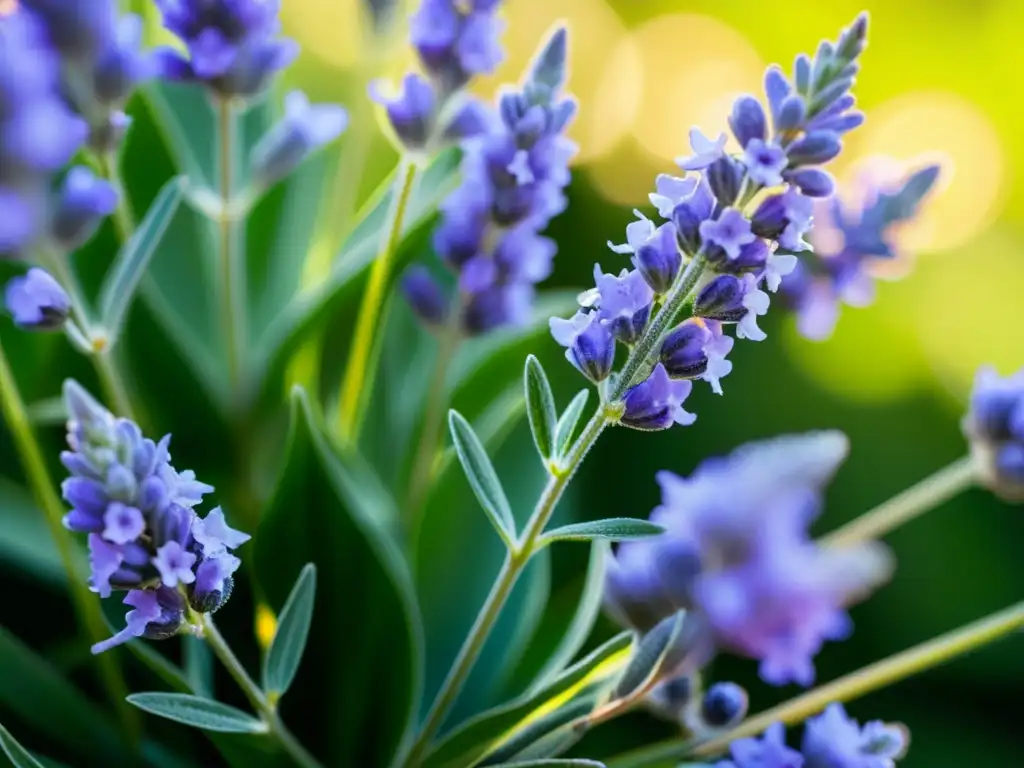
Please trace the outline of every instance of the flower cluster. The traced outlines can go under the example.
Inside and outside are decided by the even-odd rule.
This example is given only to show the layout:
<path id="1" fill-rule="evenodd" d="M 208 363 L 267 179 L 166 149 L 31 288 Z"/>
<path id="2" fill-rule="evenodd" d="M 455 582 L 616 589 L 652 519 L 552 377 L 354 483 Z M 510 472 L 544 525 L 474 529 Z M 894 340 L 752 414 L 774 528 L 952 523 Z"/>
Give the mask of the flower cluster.
<path id="1" fill-rule="evenodd" d="M 649 539 L 621 544 L 606 573 L 605 600 L 607 610 L 620 623 L 644 632 L 681 609 L 689 611 L 687 621 L 699 628 L 686 639 L 690 666 L 702 666 L 720 648 L 759 660 L 761 677 L 774 685 L 794 681 L 807 686 L 814 680 L 813 658 L 825 640 L 843 639 L 852 629 L 844 608 L 890 576 L 891 562 L 887 551 L 875 542 L 835 549 L 821 547 L 810 538 L 808 528 L 821 510 L 823 489 L 847 454 L 847 439 L 839 432 L 818 432 L 747 444 L 726 457 L 706 461 L 687 479 L 668 472 L 658 474 L 664 501 L 650 517 L 667 532 Z"/>
<path id="2" fill-rule="evenodd" d="M 845 206 L 836 198 L 818 203 L 815 219 L 827 221 L 834 229 L 836 243 L 826 250 L 812 237 L 815 247 L 814 256 L 800 261 L 792 272 L 783 278 L 781 293 L 783 299 L 797 314 L 797 324 L 802 335 L 813 340 L 825 340 L 833 333 L 841 302 L 856 307 L 868 306 L 874 299 L 874 280 L 870 268 L 877 263 L 893 259 L 896 255 L 892 241 L 892 230 L 915 215 L 922 201 L 938 179 L 939 167 L 933 165 L 918 170 L 894 186 L 887 188 L 872 187 L 859 208 Z"/>
<path id="3" fill-rule="evenodd" d="M 187 50 L 187 56 L 173 49 L 165 48 L 158 51 L 160 73 L 168 80 L 201 83 L 223 98 L 249 97 L 261 92 L 276 74 L 291 63 L 298 54 L 298 45 L 292 40 L 280 37 L 280 0 L 157 0 L 165 28 L 180 38 Z"/>
<path id="4" fill-rule="evenodd" d="M 21 5 L 41 23 L 51 44 L 63 61 L 63 91 L 69 103 L 89 126 L 88 143 L 99 154 L 111 153 L 118 147 L 130 122 L 122 108 L 138 85 L 157 74 L 157 60 L 151 53 L 141 50 L 143 20 L 135 15 L 119 15 L 116 0 L 70 3 L 63 0 L 21 0 Z"/>
<path id="5" fill-rule="evenodd" d="M 424 266 L 412 268 L 403 281 L 403 291 L 420 318 L 433 325 L 443 321 L 453 303 L 458 306 L 460 327 L 467 334 L 480 334 L 504 325 L 521 323 L 528 320 L 535 284 L 549 276 L 557 245 L 539 234 L 566 205 L 563 189 L 569 182 L 568 162 L 576 148 L 562 133 L 575 112 L 575 101 L 558 96 L 565 77 L 567 48 L 566 30 L 558 29 L 543 47 L 520 91 L 507 91 L 500 96 L 500 119 L 491 119 L 485 132 L 464 141 L 461 185 L 441 204 L 443 218 L 434 235 L 434 246 L 442 261 L 458 275 L 457 300 L 450 302 Z"/>
<path id="6" fill-rule="evenodd" d="M 984 481 L 993 491 L 1008 500 L 1017 501 L 1024 500 L 1024 368 L 1007 378 L 1001 378 L 992 367 L 983 367 L 978 371 L 971 397 L 969 410 L 963 421 L 963 429 L 970 442 L 972 451 Z"/>
<path id="7" fill-rule="evenodd" d="M 175 635 L 186 625 L 187 610 L 203 613 L 217 610 L 231 595 L 234 574 L 241 562 L 231 552 L 251 537 L 229 527 L 220 508 L 213 509 L 202 519 L 193 509 L 213 487 L 197 481 L 193 472 L 175 470 L 168 452 L 169 435 L 157 443 L 144 437 L 134 422 L 115 417 L 73 381 L 65 382 L 64 394 L 68 415 L 68 443 L 71 450 L 61 453 L 61 461 L 72 475 L 62 483 L 63 497 L 73 507 L 63 520 L 67 529 L 88 534 L 91 572 L 90 589 L 105 598 L 115 590 L 128 592 L 123 602 L 133 608 L 127 614 L 127 627 L 109 639 L 92 647 L 95 654 L 140 636 L 158 640 Z"/>
<path id="8" fill-rule="evenodd" d="M 737 740 L 730 745 L 731 759 L 717 764 L 716 768 L 894 768 L 896 760 L 905 754 L 908 744 L 907 732 L 900 726 L 887 724 L 881 721 L 871 721 L 862 726 L 848 716 L 841 704 L 831 704 L 822 714 L 806 721 L 800 751 L 786 746 L 784 726 L 778 723 L 770 726 L 762 737 Z"/>
<path id="9" fill-rule="evenodd" d="M 625 244 L 608 244 L 614 252 L 631 255 L 632 267 L 614 275 L 595 270 L 597 288 L 582 295 L 580 311 L 570 320 L 552 319 L 552 332 L 571 363 L 593 381 L 600 382 L 611 375 L 617 341 L 631 348 L 644 364 L 629 368 L 630 377 L 644 369 L 651 377 L 623 392 L 626 411 L 621 423 L 643 429 L 657 429 L 691 421 L 677 406 L 689 391 L 688 379 L 703 378 L 720 394 L 720 379 L 732 369 L 725 358 L 734 342 L 723 334 L 723 325 L 736 324 L 736 338 L 764 339 L 756 318 L 768 312 L 769 298 L 762 285 L 774 293 L 797 262 L 795 254 L 810 248 L 804 239 L 811 226 L 813 199 L 832 194 L 833 180 L 820 166 L 840 154 L 842 135 L 864 121 L 849 93 L 865 43 L 867 17 L 862 14 L 834 45 L 823 41 L 814 59 L 797 57 L 792 81 L 775 65 L 764 76 L 768 110 L 753 96 L 741 96 L 734 104 L 728 124 L 743 152 L 726 154 L 726 133 L 712 140 L 694 128 L 689 135 L 694 155 L 677 160 L 684 176 L 659 175 L 651 201 L 664 223 L 657 225 L 637 210 L 638 219 L 627 227 Z M 692 318 L 669 331 L 686 303 L 692 304 Z"/>
<path id="10" fill-rule="evenodd" d="M 420 7 L 410 20 L 410 37 L 426 75 L 408 73 L 403 80 L 400 94 L 392 98 L 386 97 L 380 83 L 371 84 L 371 96 L 385 107 L 390 124 L 397 138 L 407 150 L 421 151 L 443 142 L 465 138 L 482 130 L 485 118 L 481 105 L 461 92 L 474 75 L 491 73 L 503 59 L 498 39 L 502 26 L 497 16 L 500 0 L 422 0 Z"/>

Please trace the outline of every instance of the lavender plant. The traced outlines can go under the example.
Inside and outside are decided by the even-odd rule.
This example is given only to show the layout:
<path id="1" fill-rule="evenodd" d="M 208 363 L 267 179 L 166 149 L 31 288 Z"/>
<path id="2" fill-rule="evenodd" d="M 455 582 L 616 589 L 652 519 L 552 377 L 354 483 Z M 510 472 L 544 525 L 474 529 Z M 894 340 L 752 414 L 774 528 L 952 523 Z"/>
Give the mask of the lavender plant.
<path id="1" fill-rule="evenodd" d="M 737 98 L 727 122 L 740 151 L 694 127 L 677 172 L 655 178 L 651 215 L 639 211 L 591 289 L 571 297 L 539 287 L 551 274 L 558 245 L 543 232 L 566 207 L 574 144 L 564 135 L 578 105 L 566 93 L 571 29 L 553 26 L 518 85 L 501 88 L 492 105 L 468 95 L 467 85 L 501 61 L 499 0 L 423 0 L 408 26 L 422 72 L 407 74 L 397 95 L 376 82 L 365 96 L 381 108 L 400 156 L 395 172 L 356 216 L 324 282 L 304 288 L 302 266 L 317 229 L 319 193 L 347 112 L 278 87 L 299 48 L 280 34 L 279 3 L 262 0 L 158 0 L 154 6 L 177 45 L 147 49 L 138 17 L 120 15 L 113 1 L 24 0 L 0 16 L 0 253 L 13 267 L 3 295 L 14 326 L 23 331 L 61 331 L 96 372 L 63 355 L 25 357 L 23 338 L 0 350 L 0 402 L 26 487 L 27 527 L 10 526 L 17 540 L 42 519 L 48 535 L 21 548 L 58 555 L 51 576 L 67 587 L 81 632 L 71 640 L 75 683 L 6 629 L 0 629 L 0 669 L 23 694 L 0 694 L 0 707 L 29 748 L 0 726 L 0 747 L 16 767 L 43 765 L 35 751 L 76 764 L 374 766 L 402 767 L 719 765 L 723 768 L 886 768 L 909 752 L 905 726 L 853 720 L 842 704 L 1022 628 L 1020 604 L 815 688 L 817 654 L 855 631 L 848 611 L 897 573 L 883 536 L 974 484 L 1009 502 L 1024 499 L 1024 376 L 980 371 L 963 425 L 967 456 L 826 536 L 812 534 L 850 445 L 842 431 L 821 430 L 752 441 L 683 475 L 660 471 L 661 502 L 649 516 L 556 521 L 560 503 L 596 442 L 616 425 L 647 433 L 695 424 L 694 386 L 722 395 L 735 340 L 765 341 L 759 320 L 777 302 L 811 339 L 829 336 L 841 304 L 869 301 L 875 262 L 894 258 L 894 229 L 926 205 L 939 169 L 925 166 L 853 206 L 838 203 L 827 165 L 864 119 L 851 93 L 868 37 L 866 14 L 787 72 L 769 67 L 763 95 Z M 590 544 L 586 583 L 557 643 L 529 647 L 547 600 L 551 553 L 566 541 Z M 673 725 L 675 737 L 616 755 L 592 754 L 591 731 L 641 709 Z M 753 660 L 766 686 L 798 685 L 810 690 L 750 716 L 760 691 L 718 678 L 711 662 L 725 654 Z M 494 457 L 503 437 L 525 413 L 534 446 L 514 485 Z M 587 384 L 561 411 L 542 361 L 555 346 Z M 292 386 L 286 415 L 280 397 L 311 350 L 321 387 Z M 15 618 L 10 626 L 33 641 L 56 609 Z M 841 235 L 838 250 L 818 248 L 814 225 L 825 217 Z M 387 35 L 390 3 L 369 2 L 370 30 Z M 494 373 L 527 349 L 521 381 Z M 435 372 L 417 366 L 408 339 L 422 340 Z M 22 392 L 44 393 L 58 381 L 63 397 L 26 404 Z M 219 489 L 171 463 L 171 430 L 176 452 Z M 621 633 L 604 639 L 595 627 L 601 607 Z M 525 501 L 530 470 L 544 474 L 538 498 Z M 385 328 L 406 319 L 395 355 Z M 58 450 L 49 428 L 62 421 L 67 450 Z M 183 739 L 184 726 L 206 731 L 211 743 Z M 363 428 L 383 409 L 391 430 Z M 787 745 L 785 727 L 802 724 L 802 738 Z M 221 686 L 214 657 L 239 690 Z M 452 446 L 440 444 L 446 413 Z M 221 506 L 196 511 L 215 492 Z"/>

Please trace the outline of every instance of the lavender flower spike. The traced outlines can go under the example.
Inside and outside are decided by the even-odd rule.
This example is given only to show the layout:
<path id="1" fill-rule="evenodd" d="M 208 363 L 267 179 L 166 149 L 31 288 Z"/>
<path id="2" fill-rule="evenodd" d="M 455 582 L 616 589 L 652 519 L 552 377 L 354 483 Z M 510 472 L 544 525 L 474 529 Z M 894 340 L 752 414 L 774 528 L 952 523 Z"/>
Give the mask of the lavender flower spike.
<path id="1" fill-rule="evenodd" d="M 71 449 L 60 456 L 71 475 L 62 484 L 63 497 L 73 507 L 63 521 L 69 530 L 88 533 L 91 573 L 90 588 L 102 597 L 121 590 L 129 590 L 125 603 L 132 606 L 125 629 L 93 648 L 95 654 L 136 637 L 163 639 L 185 630 L 186 607 L 199 612 L 215 612 L 230 597 L 233 575 L 241 563 L 230 551 L 247 542 L 249 536 L 230 527 L 219 507 L 201 519 L 193 509 L 213 488 L 195 480 L 193 472 L 179 472 L 170 464 L 169 436 L 156 443 L 144 437 L 135 423 L 114 417 L 74 381 L 65 381 L 64 394 L 68 415 L 68 444 Z"/>

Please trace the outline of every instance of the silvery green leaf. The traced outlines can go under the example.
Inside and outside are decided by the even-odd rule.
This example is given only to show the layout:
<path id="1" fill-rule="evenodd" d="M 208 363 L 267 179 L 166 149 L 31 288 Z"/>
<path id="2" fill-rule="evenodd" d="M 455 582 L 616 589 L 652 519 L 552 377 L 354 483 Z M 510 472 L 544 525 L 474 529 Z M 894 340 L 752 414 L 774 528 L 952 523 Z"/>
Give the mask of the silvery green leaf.
<path id="1" fill-rule="evenodd" d="M 591 554 L 582 592 L 577 605 L 575 613 L 564 635 L 558 645 L 536 677 L 529 690 L 532 692 L 540 690 L 565 669 L 583 646 L 589 636 L 600 613 L 602 603 L 606 562 L 609 552 L 609 543 L 604 540 L 595 540 L 591 546 Z"/>
<path id="2" fill-rule="evenodd" d="M 130 305 L 155 253 L 160 245 L 183 197 L 181 178 L 174 178 L 167 182 L 156 199 L 148 209 L 144 218 L 127 243 L 123 244 L 105 279 L 100 292 L 100 321 L 107 335 L 109 345 L 115 343 Z"/>
<path id="3" fill-rule="evenodd" d="M 531 721 L 512 735 L 480 762 L 481 766 L 508 765 L 506 761 L 515 760 L 517 765 L 523 764 L 517 761 L 535 758 L 549 758 L 561 751 L 561 748 L 577 738 L 569 726 L 574 722 L 588 715 L 596 705 L 596 700 L 586 697 L 556 709 Z"/>
<path id="4" fill-rule="evenodd" d="M 547 545 L 556 541 L 588 541 L 598 539 L 613 541 L 631 540 L 645 538 L 663 533 L 665 528 L 646 520 L 631 518 L 611 518 L 567 525 L 549 531 L 541 537 L 540 545 Z"/>
<path id="5" fill-rule="evenodd" d="M 0 723 L 0 747 L 11 762 L 15 768 L 43 768 L 42 764 L 38 761 L 23 747 L 19 744 L 4 726 Z"/>
<path id="6" fill-rule="evenodd" d="M 269 729 L 264 722 L 240 710 L 213 700 L 187 694 L 152 692 L 132 694 L 127 697 L 128 702 L 149 713 L 201 729 L 224 733 L 265 733 Z"/>
<path id="7" fill-rule="evenodd" d="M 503 763 L 495 768 L 537 768 L 548 767 L 555 768 L 559 767 L 564 768 L 605 768 L 605 764 L 598 761 L 586 759 L 554 759 L 545 759 L 524 761 L 519 761 L 511 763 Z"/>
<path id="8" fill-rule="evenodd" d="M 263 672 L 263 687 L 266 692 L 280 695 L 287 691 L 299 667 L 309 634 L 315 601 L 316 567 L 310 562 L 301 571 L 280 615 L 276 632 L 264 659 Z"/>
<path id="9" fill-rule="evenodd" d="M 473 764 L 508 739 L 532 713 L 571 692 L 578 691 L 568 697 L 570 701 L 581 697 L 588 688 L 601 682 L 614 673 L 614 661 L 631 643 L 633 633 L 623 632 L 605 643 L 560 674 L 540 690 L 530 692 L 512 701 L 481 713 L 454 728 L 428 755 L 424 762 L 424 768 L 460 768 Z"/>
<path id="10" fill-rule="evenodd" d="M 572 443 L 576 427 L 589 398 L 590 390 L 585 388 L 577 394 L 563 412 L 557 423 L 555 435 L 555 446 L 556 454 L 560 457 L 564 457 Z"/>
<path id="11" fill-rule="evenodd" d="M 682 630 L 686 611 L 679 611 L 663 620 L 641 638 L 629 663 L 616 685 L 615 692 L 616 699 L 628 696 L 646 684 L 658 674 L 674 642 Z"/>
<path id="12" fill-rule="evenodd" d="M 527 405 L 527 413 L 535 444 L 541 457 L 546 461 L 555 456 L 555 433 L 557 420 L 554 399 L 549 382 L 542 366 L 535 356 L 531 354 L 527 357 L 524 373 L 524 386 Z"/>
<path id="13" fill-rule="evenodd" d="M 499 534 L 508 547 L 513 547 L 515 540 L 515 524 L 511 508 L 496 472 L 483 446 L 468 421 L 453 409 L 449 414 L 449 426 L 456 452 L 468 480 L 481 505 Z"/>

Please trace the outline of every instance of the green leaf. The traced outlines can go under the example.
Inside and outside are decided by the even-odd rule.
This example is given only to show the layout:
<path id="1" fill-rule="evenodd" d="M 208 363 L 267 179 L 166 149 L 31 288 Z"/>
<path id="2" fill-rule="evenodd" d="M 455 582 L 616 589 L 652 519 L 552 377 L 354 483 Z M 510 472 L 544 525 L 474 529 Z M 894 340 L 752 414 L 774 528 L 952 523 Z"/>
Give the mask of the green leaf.
<path id="1" fill-rule="evenodd" d="M 612 676 L 623 662 L 624 651 L 631 643 L 632 633 L 623 632 L 610 640 L 558 676 L 542 689 L 478 715 L 458 726 L 435 747 L 424 762 L 424 768 L 462 768 L 475 762 L 508 739 L 536 711 L 556 700 L 565 706 L 587 688 Z"/>
<path id="2" fill-rule="evenodd" d="M 561 673 L 583 646 L 589 636 L 600 613 L 602 605 L 606 562 L 609 555 L 609 543 L 603 540 L 596 540 L 592 543 L 590 557 L 582 593 L 577 604 L 576 611 L 561 641 L 537 675 L 529 690 L 534 691 L 541 689 L 555 676 Z"/>
<path id="3" fill-rule="evenodd" d="M 555 455 L 555 436 L 557 417 L 553 393 L 543 368 L 535 356 L 531 354 L 527 357 L 524 373 L 524 385 L 529 421 L 538 452 L 545 461 L 550 460 Z"/>
<path id="4" fill-rule="evenodd" d="M 310 562 L 301 571 L 280 615 L 276 632 L 264 660 L 263 671 L 263 687 L 266 692 L 280 695 L 287 691 L 297 672 L 307 641 L 312 620 L 316 586 L 316 567 Z"/>
<path id="5" fill-rule="evenodd" d="M 501 444 L 508 436 L 525 412 L 525 403 L 522 390 L 518 385 L 513 385 L 497 398 L 474 422 L 474 431 L 484 446 L 488 448 Z M 456 458 L 455 447 L 448 446 L 439 459 L 435 477 L 441 477 L 449 468 L 450 463 Z"/>
<path id="6" fill-rule="evenodd" d="M 187 694 L 155 692 L 130 694 L 126 701 L 147 712 L 177 722 L 204 730 L 225 733 L 266 733 L 268 729 L 266 723 L 240 710 L 213 700 Z"/>
<path id="7" fill-rule="evenodd" d="M 412 586 L 404 560 L 390 534 L 397 516 L 394 502 L 369 467 L 355 455 L 336 455 L 303 390 L 296 388 L 292 394 L 291 425 L 282 471 L 254 538 L 256 575 L 270 606 L 280 610 L 302 568 L 310 561 L 316 563 L 318 582 L 314 608 L 317 619 L 311 627 L 305 656 L 317 662 L 301 667 L 282 706 L 282 717 L 292 724 L 298 738 L 329 765 L 387 765 L 411 724 L 422 681 L 422 639 Z"/>
<path id="8" fill-rule="evenodd" d="M 82 754 L 84 749 L 90 754 L 104 757 L 112 764 L 117 764 L 123 755 L 124 744 L 117 730 L 104 714 L 102 709 L 76 689 L 67 677 L 4 629 L 0 630 L 0 705 L 17 715 L 20 721 L 72 752 Z"/>
<path id="9" fill-rule="evenodd" d="M 0 477 L 0 506 L 4 520 L 0 527 L 0 562 L 8 563 L 51 585 L 62 587 L 67 584 L 67 573 L 41 511 L 37 508 L 29 490 Z M 73 552 L 80 574 L 86 574 L 85 562 L 79 550 L 74 548 Z"/>
<path id="10" fill-rule="evenodd" d="M 108 344 L 113 345 L 119 336 L 127 311 L 133 300 L 137 289 L 174 216 L 183 196 L 181 178 L 174 178 L 167 183 L 147 212 L 139 226 L 127 243 L 123 245 L 108 273 L 101 288 L 99 301 L 101 322 L 108 337 Z"/>
<path id="11" fill-rule="evenodd" d="M 285 308 L 281 310 L 260 337 L 253 358 L 253 372 L 256 377 L 273 379 L 282 374 L 287 362 L 306 336 L 337 312 L 358 303 L 358 298 L 380 246 L 380 232 L 386 224 L 390 207 L 394 173 L 384 180 L 360 213 L 357 224 L 334 259 L 331 272 L 327 279 L 296 295 Z M 440 202 L 454 187 L 458 177 L 459 153 L 456 149 L 440 153 L 421 173 L 408 205 L 402 232 L 403 242 L 435 215 Z M 399 248 L 393 273 L 394 279 L 400 274 L 412 255 L 408 249 Z"/>
<path id="12" fill-rule="evenodd" d="M 482 767 L 503 764 L 509 760 L 523 760 L 534 757 L 547 758 L 559 752 L 555 750 L 548 752 L 548 745 L 554 740 L 560 747 L 564 740 L 566 726 L 589 714 L 597 702 L 591 697 L 585 697 L 553 711 L 531 721 L 504 742 L 479 763 Z"/>
<path id="13" fill-rule="evenodd" d="M 23 747 L 19 744 L 4 726 L 0 723 L 0 747 L 11 762 L 15 768 L 43 768 L 43 765 L 38 761 Z"/>
<path id="14" fill-rule="evenodd" d="M 62 396 L 56 396 L 35 401 L 27 405 L 26 409 L 29 420 L 35 425 L 45 427 L 63 425 L 67 419 L 67 413 Z"/>
<path id="15" fill-rule="evenodd" d="M 545 546 L 557 541 L 588 541 L 599 539 L 614 541 L 641 539 L 664 533 L 664 528 L 646 520 L 631 518 L 610 518 L 567 525 L 545 532 L 538 545 Z"/>
<path id="16" fill-rule="evenodd" d="M 589 398 L 590 390 L 585 388 L 576 395 L 567 407 L 557 422 L 555 441 L 555 449 L 558 456 L 563 457 L 571 445 L 577 425 Z"/>
<path id="17" fill-rule="evenodd" d="M 628 696 L 646 684 L 658 674 L 675 641 L 682 630 L 686 611 L 679 612 L 661 621 L 640 639 L 635 652 L 615 688 L 615 697 L 620 698 Z"/>
<path id="18" fill-rule="evenodd" d="M 452 410 L 449 414 L 449 426 L 456 452 L 467 479 L 482 507 L 497 531 L 508 547 L 512 548 L 515 544 L 516 528 L 511 508 L 496 472 L 482 444 L 467 420 L 456 411 Z"/>

